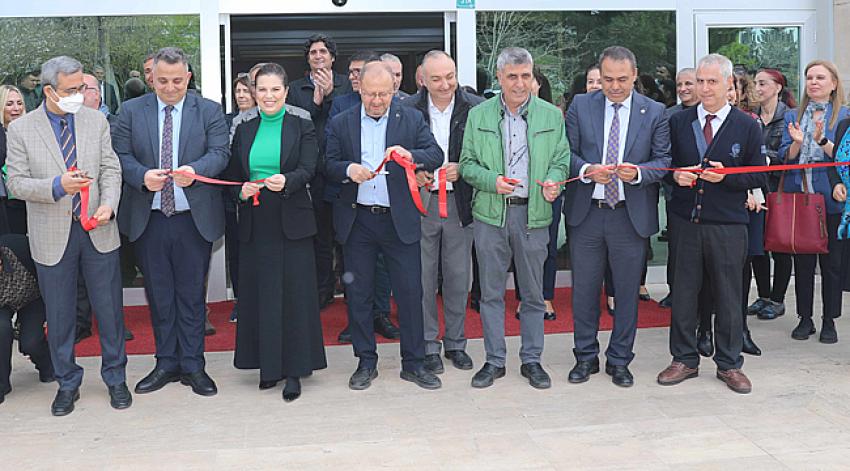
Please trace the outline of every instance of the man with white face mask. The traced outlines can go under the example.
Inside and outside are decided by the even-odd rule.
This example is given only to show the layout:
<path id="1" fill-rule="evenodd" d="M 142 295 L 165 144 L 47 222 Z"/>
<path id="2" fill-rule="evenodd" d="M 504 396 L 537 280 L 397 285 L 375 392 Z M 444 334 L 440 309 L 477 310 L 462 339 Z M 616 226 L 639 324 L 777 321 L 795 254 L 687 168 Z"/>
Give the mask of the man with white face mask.
<path id="1" fill-rule="evenodd" d="M 47 61 L 42 67 L 45 100 L 39 108 L 17 120 L 9 127 L 7 163 L 9 191 L 26 202 L 29 220 L 29 242 L 46 308 L 46 318 L 49 325 L 48 340 L 59 389 L 52 406 L 53 415 L 60 416 L 72 413 L 84 372 L 75 362 L 74 350 L 77 286 L 78 275 L 84 278 L 90 300 L 97 317 L 102 353 L 102 378 L 108 386 L 111 406 L 120 410 L 131 406 L 132 398 L 126 384 L 125 366 L 127 361 L 125 349 L 121 282 L 118 257 L 119 237 L 114 218 L 121 192 L 121 171 L 119 161 L 112 148 L 109 125 L 102 113 L 83 107 L 85 86 L 81 64 L 73 58 L 61 56 Z M 81 192 L 84 188 L 89 190 L 87 216 L 94 221 L 94 228 L 87 230 L 82 227 L 83 210 Z"/>

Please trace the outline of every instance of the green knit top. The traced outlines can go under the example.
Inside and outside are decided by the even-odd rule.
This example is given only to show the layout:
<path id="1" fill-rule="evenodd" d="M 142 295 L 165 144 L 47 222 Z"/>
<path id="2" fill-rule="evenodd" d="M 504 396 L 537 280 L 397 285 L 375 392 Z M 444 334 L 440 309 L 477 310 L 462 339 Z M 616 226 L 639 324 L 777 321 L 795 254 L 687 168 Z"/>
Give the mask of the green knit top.
<path id="1" fill-rule="evenodd" d="M 280 173 L 281 141 L 282 123 L 286 107 L 282 107 L 280 111 L 270 116 L 261 111 L 259 115 L 261 121 L 249 154 L 250 179 L 253 181 L 267 178 Z"/>

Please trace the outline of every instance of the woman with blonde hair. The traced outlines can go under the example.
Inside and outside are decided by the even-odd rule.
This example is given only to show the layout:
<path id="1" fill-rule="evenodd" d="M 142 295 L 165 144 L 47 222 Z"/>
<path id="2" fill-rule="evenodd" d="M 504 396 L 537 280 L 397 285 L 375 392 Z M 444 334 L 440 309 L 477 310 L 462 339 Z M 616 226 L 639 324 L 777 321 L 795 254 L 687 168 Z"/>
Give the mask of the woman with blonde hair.
<path id="1" fill-rule="evenodd" d="M 827 216 L 828 253 L 819 255 L 797 254 L 793 255 L 795 278 L 796 306 L 800 322 L 791 334 L 793 339 L 806 340 L 816 332 L 812 319 L 813 309 L 815 267 L 820 264 L 822 283 L 823 322 L 819 342 L 831 344 L 838 340 L 833 320 L 841 315 L 842 293 L 840 274 L 844 243 L 836 238 L 848 189 L 839 182 L 831 181 L 826 168 L 786 171 L 783 188 L 787 192 L 805 192 L 822 194 L 825 200 Z M 808 163 L 833 161 L 836 124 L 850 115 L 850 110 L 844 106 L 844 92 L 837 69 L 833 63 L 823 60 L 814 60 L 805 67 L 805 87 L 797 110 L 787 111 L 784 117 L 785 125 L 779 156 L 791 163 Z"/>
<path id="2" fill-rule="evenodd" d="M 0 112 L 0 168 L 2 168 L 2 177 L 5 181 L 6 139 L 5 133 L 10 123 L 26 113 L 25 101 L 22 94 L 18 88 L 12 85 L 1 85 L 0 90 L 0 104 L 2 104 L 2 112 Z M 0 191 L 0 202 L 4 207 L 4 214 L 3 219 L 8 221 L 1 224 L 3 231 L 8 231 L 20 234 L 27 234 L 25 202 L 13 198 L 9 198 L 4 187 Z"/>

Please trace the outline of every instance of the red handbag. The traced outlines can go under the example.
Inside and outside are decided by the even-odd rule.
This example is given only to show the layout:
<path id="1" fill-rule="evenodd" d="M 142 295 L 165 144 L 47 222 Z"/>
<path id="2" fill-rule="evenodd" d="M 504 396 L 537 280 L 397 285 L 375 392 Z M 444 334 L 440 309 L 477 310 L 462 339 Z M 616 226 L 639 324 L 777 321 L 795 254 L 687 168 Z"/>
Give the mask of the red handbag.
<path id="1" fill-rule="evenodd" d="M 809 193 L 807 179 L 803 177 L 803 185 L 804 193 L 789 193 L 783 192 L 785 172 L 783 172 L 779 182 L 778 192 L 768 194 L 766 201 L 768 209 L 765 224 L 764 249 L 773 252 L 796 254 L 823 254 L 828 253 L 828 238 L 826 218 L 826 210 L 824 196 L 818 193 Z"/>

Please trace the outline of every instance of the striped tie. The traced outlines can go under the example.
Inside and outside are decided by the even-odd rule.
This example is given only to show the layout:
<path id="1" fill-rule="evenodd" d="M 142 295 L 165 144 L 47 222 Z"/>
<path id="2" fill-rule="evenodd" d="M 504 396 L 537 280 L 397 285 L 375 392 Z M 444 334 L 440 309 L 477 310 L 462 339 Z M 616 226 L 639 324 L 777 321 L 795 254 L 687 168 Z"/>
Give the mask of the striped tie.
<path id="1" fill-rule="evenodd" d="M 619 147 L 620 131 L 619 110 L 622 105 L 621 103 L 613 103 L 614 113 L 610 128 L 605 160 L 605 165 L 617 165 L 619 160 Z M 618 179 L 616 175 L 612 175 L 611 180 L 605 185 L 604 190 L 605 201 L 607 205 L 613 209 L 619 201 L 619 190 Z"/>
<path id="2" fill-rule="evenodd" d="M 60 134 L 61 150 L 66 168 L 69 169 L 76 167 L 77 163 L 76 149 L 74 136 L 71 131 L 66 119 L 60 119 L 61 130 Z M 79 192 L 73 195 L 72 199 L 73 215 L 79 219 L 80 213 L 81 201 Z"/>
<path id="3" fill-rule="evenodd" d="M 173 120 L 172 113 L 174 106 L 168 104 L 165 108 L 165 114 L 162 133 L 161 160 L 161 168 L 171 170 L 173 165 Z M 174 182 L 169 177 L 161 191 L 161 203 L 160 210 L 166 217 L 170 217 L 176 213 Z"/>

